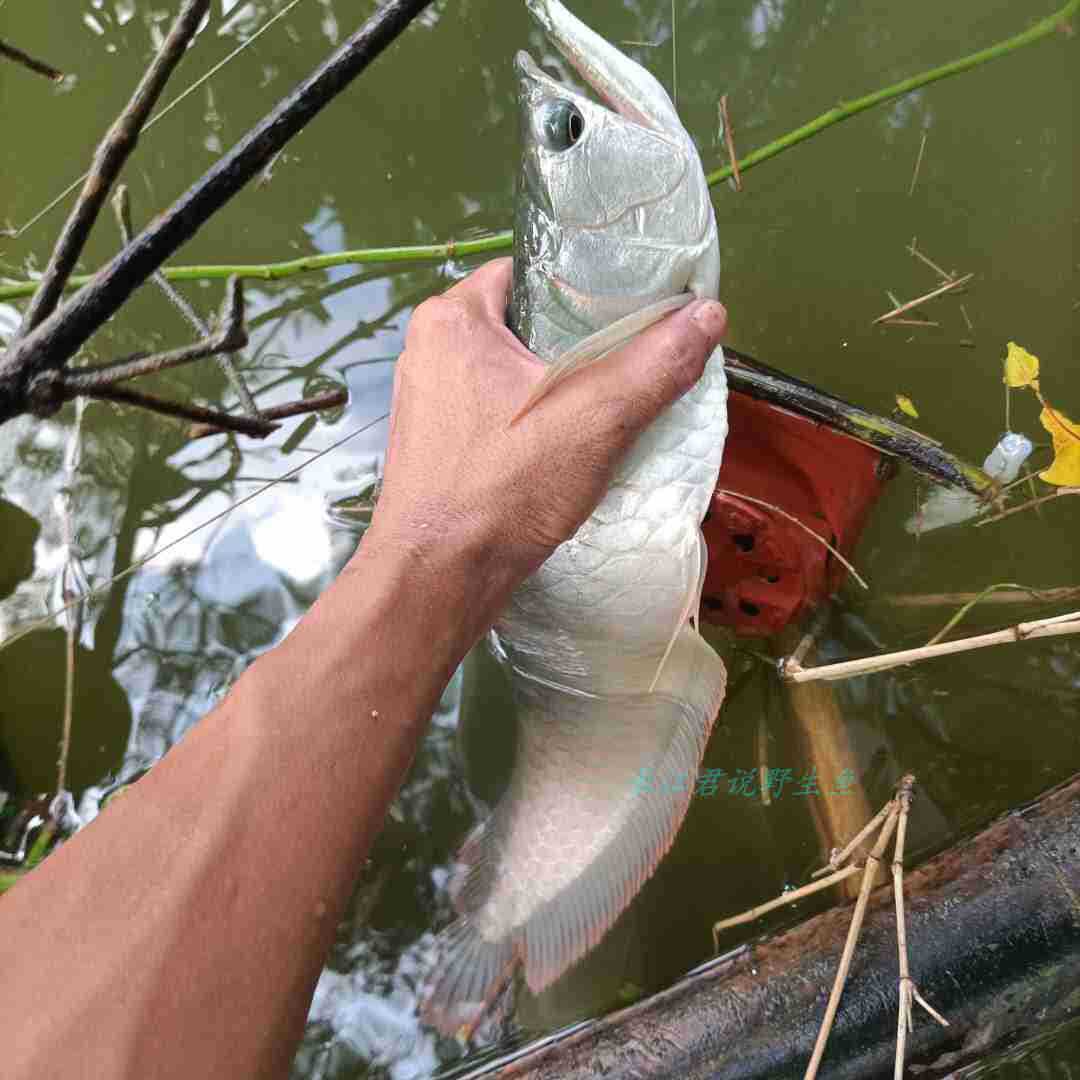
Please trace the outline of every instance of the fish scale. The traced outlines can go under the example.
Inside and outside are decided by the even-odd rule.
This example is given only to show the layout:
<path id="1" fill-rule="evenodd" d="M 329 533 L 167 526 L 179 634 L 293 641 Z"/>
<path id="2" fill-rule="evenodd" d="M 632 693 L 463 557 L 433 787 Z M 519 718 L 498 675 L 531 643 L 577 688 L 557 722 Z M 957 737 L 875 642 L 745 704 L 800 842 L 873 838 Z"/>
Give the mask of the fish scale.
<path id="1" fill-rule="evenodd" d="M 681 825 L 726 680 L 723 663 L 693 625 L 705 570 L 700 525 L 715 487 L 727 429 L 724 355 L 717 349 L 698 384 L 653 421 L 623 459 L 595 513 L 513 595 L 495 625 L 490 641 L 514 688 L 518 737 L 510 782 L 491 815 L 463 844 L 451 885 L 458 919 L 440 938 L 439 959 L 425 989 L 424 1018 L 445 1033 L 469 1033 L 483 1018 L 507 1013 L 519 971 L 533 993 L 547 988 L 599 941 L 651 874 Z M 546 378 L 525 406 L 542 408 L 545 389 L 606 353 L 673 307 L 673 297 L 718 295 L 719 253 L 711 201 L 696 150 L 659 82 L 552 0 L 525 0 L 547 35 L 605 104 L 598 103 L 544 74 L 524 53 L 517 56 L 523 140 L 515 229 L 515 273 L 507 320 L 524 343 L 549 365 Z M 647 775 L 676 781 L 669 792 L 640 782 Z"/>

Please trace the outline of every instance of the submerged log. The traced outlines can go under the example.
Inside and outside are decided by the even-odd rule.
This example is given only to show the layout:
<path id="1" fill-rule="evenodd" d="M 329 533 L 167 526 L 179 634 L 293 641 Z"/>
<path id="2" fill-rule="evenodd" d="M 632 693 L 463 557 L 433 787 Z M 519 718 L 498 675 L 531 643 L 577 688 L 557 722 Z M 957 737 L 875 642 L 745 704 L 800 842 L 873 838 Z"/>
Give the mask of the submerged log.
<path id="1" fill-rule="evenodd" d="M 904 876 L 911 975 L 925 997 L 951 1021 L 945 1029 L 916 1009 L 914 1032 L 908 1036 L 907 1066 L 916 1065 L 920 1076 L 935 1076 L 984 1055 L 996 1042 L 1021 1038 L 1036 1025 L 1080 1015 L 1080 774 L 1026 808 L 1010 813 Z M 850 903 L 823 913 L 781 935 L 759 941 L 702 966 L 669 989 L 631 1007 L 576 1027 L 494 1063 L 469 1077 L 551 1080 L 683 1077 L 689 1080 L 777 1080 L 804 1075 L 851 918 Z M 892 1076 L 897 1004 L 897 949 L 891 886 L 875 890 L 819 1077 L 848 1080 Z"/>

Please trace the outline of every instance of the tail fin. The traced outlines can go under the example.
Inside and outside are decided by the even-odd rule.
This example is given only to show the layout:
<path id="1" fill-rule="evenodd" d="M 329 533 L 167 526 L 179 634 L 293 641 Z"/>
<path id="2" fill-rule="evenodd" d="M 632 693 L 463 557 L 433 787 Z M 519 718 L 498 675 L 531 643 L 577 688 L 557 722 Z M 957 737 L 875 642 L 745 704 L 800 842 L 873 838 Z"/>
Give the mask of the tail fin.
<path id="1" fill-rule="evenodd" d="M 453 899 L 460 917 L 441 937 L 439 962 L 425 990 L 424 1020 L 445 1033 L 471 1032 L 484 1017 L 508 1012 L 518 969 L 534 994 L 546 988 L 597 944 L 648 879 L 671 844 L 686 813 L 709 732 L 724 695 L 724 664 L 697 632 L 685 625 L 676 640 L 654 693 L 600 698 L 523 680 L 517 754 L 511 783 L 487 824 L 471 836 L 460 853 L 460 885 Z"/>

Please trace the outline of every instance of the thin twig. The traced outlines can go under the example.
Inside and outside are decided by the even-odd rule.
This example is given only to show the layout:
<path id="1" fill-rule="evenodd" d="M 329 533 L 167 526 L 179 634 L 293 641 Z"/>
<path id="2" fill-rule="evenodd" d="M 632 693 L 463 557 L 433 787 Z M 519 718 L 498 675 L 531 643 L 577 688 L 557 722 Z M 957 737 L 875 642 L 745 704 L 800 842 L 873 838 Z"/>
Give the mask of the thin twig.
<path id="1" fill-rule="evenodd" d="M 873 320 L 873 324 L 881 324 L 930 300 L 967 284 L 974 276 L 973 272 L 953 280 L 926 294 L 897 307 Z"/>
<path id="2" fill-rule="evenodd" d="M 5 42 L 0 39 L 0 56 L 5 57 L 21 65 L 34 72 L 45 76 L 53 81 L 60 82 L 65 78 L 64 74 L 50 65 L 29 55 L 21 50 Z"/>
<path id="3" fill-rule="evenodd" d="M 922 135 L 920 146 L 909 189 L 909 197 L 912 195 L 917 182 L 926 145 L 927 137 L 925 131 Z"/>
<path id="4" fill-rule="evenodd" d="M 85 391 L 87 397 L 140 407 L 157 413 L 199 423 L 210 424 L 223 430 L 258 438 L 264 438 L 278 429 L 279 425 L 264 419 L 238 416 L 186 403 L 175 402 L 119 385 L 108 385 L 93 390 Z"/>
<path id="5" fill-rule="evenodd" d="M 909 319 L 895 318 L 889 320 L 883 324 L 884 327 L 897 326 L 920 327 L 940 327 L 940 322 L 921 319 Z"/>
<path id="6" fill-rule="evenodd" d="M 1080 633 L 1080 611 L 1059 616 L 1017 624 L 1007 629 L 951 641 L 854 660 L 808 668 L 782 661 L 778 665 L 780 676 L 786 682 L 801 683 L 823 679 L 828 681 L 853 677 L 945 655 L 1031 639 Z"/>
<path id="7" fill-rule="evenodd" d="M 888 805 L 889 811 L 879 837 L 866 861 L 861 888 L 856 902 L 848 935 L 838 968 L 836 977 L 812 1056 L 804 1075 L 804 1080 L 812 1080 L 816 1077 L 849 970 L 852 958 L 882 854 L 896 825 L 898 817 L 897 799 L 892 799 Z"/>
<path id="8" fill-rule="evenodd" d="M 90 231 L 117 175 L 135 146 L 140 132 L 169 77 L 184 54 L 209 6 L 210 0 L 186 0 L 160 50 L 151 63 L 127 105 L 112 125 L 95 152 L 93 163 L 79 198 L 64 227 L 12 343 L 12 348 L 53 312 L 62 294 L 64 285 L 82 251 Z M 67 358 L 62 356 L 56 366 Z"/>
<path id="9" fill-rule="evenodd" d="M 234 278 L 230 280 L 221 315 L 222 325 L 206 339 L 187 346 L 157 354 L 136 356 L 128 360 L 72 369 L 64 369 L 60 372 L 63 389 L 69 393 L 85 393 L 145 374 L 152 374 L 224 351 L 233 351 L 247 345 L 248 337 L 244 325 L 243 287 L 240 281 Z"/>
<path id="10" fill-rule="evenodd" d="M 955 280 L 955 274 L 944 270 L 916 247 L 916 237 L 913 237 L 911 242 L 906 249 L 912 256 L 917 258 L 936 272 L 946 281 L 950 281 Z"/>
<path id="11" fill-rule="evenodd" d="M 68 445 L 65 455 L 65 478 L 59 506 L 66 550 L 65 562 L 61 572 L 61 598 L 65 604 L 81 600 L 87 590 L 85 576 L 82 572 L 75 549 L 74 513 L 71 494 L 74 487 L 82 453 L 82 431 L 85 406 L 81 401 L 75 411 L 75 421 L 68 437 Z M 66 774 L 71 742 L 73 715 L 76 646 L 80 636 L 85 605 L 76 603 L 65 623 L 65 676 L 62 726 L 58 749 L 56 793 L 60 797 L 66 789 Z"/>
<path id="12" fill-rule="evenodd" d="M 1047 495 L 1023 503 L 990 517 L 986 517 L 974 524 L 976 528 L 1001 520 L 1021 511 L 1040 505 L 1057 498 L 1072 495 L 1080 495 L 1080 487 L 1062 487 Z"/>
<path id="13" fill-rule="evenodd" d="M 869 590 L 869 586 L 849 561 L 831 544 L 795 517 L 773 504 L 763 500 L 738 492 L 717 488 L 715 493 L 729 496 L 759 505 L 775 512 L 789 520 L 805 531 L 838 559 L 865 590 Z"/>
<path id="14" fill-rule="evenodd" d="M 736 191 L 741 192 L 742 188 L 741 176 L 727 107 L 727 94 L 720 97 L 720 106 L 726 147 L 730 158 L 732 174 Z"/>
<path id="15" fill-rule="evenodd" d="M 176 291 L 158 268 L 151 277 L 169 301 L 195 332 L 205 339 L 211 336 L 206 323 L 181 294 Z M 244 413 L 250 417 L 259 417 L 259 411 L 245 381 L 236 366 L 231 351 L 221 351 L 216 353 L 221 368 L 238 399 Z M 119 184 L 111 201 L 125 246 L 131 242 L 133 234 L 128 190 L 126 184 Z"/>
<path id="16" fill-rule="evenodd" d="M 801 664 L 810 649 L 824 630 L 831 616 L 831 605 L 827 602 L 817 613 L 810 625 L 796 646 L 791 655 L 792 659 Z"/>
<path id="17" fill-rule="evenodd" d="M 968 329 L 969 333 L 974 333 L 975 329 L 967 312 L 965 306 L 962 302 L 959 306 L 962 316 Z"/>
<path id="18" fill-rule="evenodd" d="M 770 911 L 797 901 L 840 882 L 862 871 L 865 867 L 860 864 L 854 864 L 833 872 L 828 876 L 791 891 L 737 915 L 716 922 L 713 926 L 714 951 L 719 949 L 718 938 L 722 931 L 753 921 Z"/>
<path id="19" fill-rule="evenodd" d="M 348 390 L 344 389 L 328 391 L 306 398 L 260 410 L 258 415 L 261 420 L 279 420 L 306 413 L 311 413 L 347 404 L 348 400 Z M 194 424 L 189 432 L 189 438 L 196 439 L 221 433 L 222 429 L 212 424 Z"/>
<path id="20" fill-rule="evenodd" d="M 1035 475 L 1029 467 L 1028 463 L 1024 462 L 1022 469 L 1023 476 L 1028 480 L 1028 488 L 1032 499 L 1037 500 L 1039 496 L 1035 483 Z M 1036 516 L 1042 519 L 1044 516 L 1041 506 L 1036 502 L 1034 508 L 1036 512 Z"/>

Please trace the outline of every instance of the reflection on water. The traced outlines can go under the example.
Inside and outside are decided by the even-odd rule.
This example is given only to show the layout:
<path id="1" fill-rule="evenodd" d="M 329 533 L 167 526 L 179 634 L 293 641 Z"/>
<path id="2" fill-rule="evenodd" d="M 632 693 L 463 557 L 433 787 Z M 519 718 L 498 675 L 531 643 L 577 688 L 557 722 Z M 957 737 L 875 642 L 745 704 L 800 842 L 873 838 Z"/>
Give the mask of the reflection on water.
<path id="1" fill-rule="evenodd" d="M 1069 413 L 1075 328 L 1074 171 L 1068 43 L 1052 41 L 847 122 L 746 175 L 745 193 L 716 192 L 734 344 L 879 412 L 903 389 L 918 405 L 925 430 L 968 458 L 981 458 L 1003 430 L 1000 366 L 1006 340 L 1022 341 L 1043 360 L 1045 394 Z M 260 405 L 289 402 L 328 379 L 348 384 L 351 403 L 341 416 L 289 420 L 268 440 L 190 439 L 184 425 L 97 403 L 88 406 L 74 491 L 74 546 L 93 587 L 166 543 L 174 546 L 89 604 L 75 662 L 74 731 L 67 779 L 86 818 L 105 794 L 145 770 L 215 703 L 250 661 L 282 638 L 349 555 L 357 532 L 325 512 L 377 476 L 386 427 L 379 422 L 325 456 L 315 455 L 385 413 L 410 310 L 471 268 L 454 260 L 437 266 L 347 268 L 248 286 L 250 344 L 237 359 Z M 430 241 L 506 227 L 511 218 L 517 135 L 511 55 L 524 46 L 566 77 L 517 2 L 465 0 L 439 4 L 288 147 L 263 185 L 251 185 L 176 256 L 179 263 L 263 263 L 350 247 Z M 445 882 L 458 844 L 498 789 L 506 756 L 508 704 L 496 672 L 482 655 L 448 691 L 363 875 L 318 990 L 295 1076 L 425 1076 L 462 1053 L 417 1025 L 414 1003 L 436 933 L 451 917 Z M 911 842 L 923 851 L 1045 788 L 1080 762 L 1080 657 L 1068 638 L 968 654 L 834 685 L 867 800 L 878 806 L 902 771 L 919 775 Z M 947 23 L 927 0 L 904 9 L 874 3 L 678 0 L 678 99 L 709 168 L 726 161 L 715 103 L 726 92 L 739 151 L 763 144 L 835 104 L 1019 31 L 1022 14 L 1006 0 L 953 4 Z M 533 1034 L 662 985 L 705 958 L 713 920 L 773 895 L 822 860 L 819 840 L 796 799 L 697 798 L 674 850 L 602 947 L 542 998 L 523 1002 L 520 1022 Z M 79 171 L 167 28 L 173 5 L 100 0 L 78 5 L 0 5 L 0 33 L 73 75 L 62 91 L 11 65 L 0 66 L 0 91 L 13 100 L 0 149 L 0 206 L 14 227 L 30 221 Z M 245 41 L 261 36 L 148 130 L 124 173 L 137 225 L 166 206 L 375 6 L 327 0 L 222 0 L 164 97 L 170 102 Z M 1001 580 L 1050 587 L 1077 583 L 1074 499 L 977 530 L 962 526 L 914 540 L 901 527 L 924 494 L 909 475 L 892 482 L 857 553 L 873 597 L 841 596 L 821 661 L 925 642 L 957 606 L 899 608 L 879 601 L 883 594 L 976 591 Z M 0 635 L 5 637 L 44 611 L 67 547 L 55 504 L 73 411 L 0 426 Z M 66 643 L 56 627 L 37 630 L 0 655 L 0 788 L 10 793 L 0 826 L 36 793 L 54 787 Z M 731 769 L 759 760 L 762 717 L 768 763 L 802 773 L 805 751 L 791 726 L 791 706 L 760 660 L 732 654 L 732 693 L 702 767 Z M 942 327 L 909 334 L 870 326 L 890 292 L 913 297 L 935 286 L 935 276 L 903 250 L 913 237 L 940 262 L 978 275 L 964 302 L 976 344 L 952 307 L 940 307 Z M 669 0 L 576 0 L 575 11 L 613 40 L 661 43 L 628 48 L 668 86 L 672 75 Z M 186 341 L 187 326 L 150 286 L 91 341 L 84 358 L 97 361 Z M 235 409 L 222 372 L 209 361 L 151 378 L 150 391 Z M 63 215 L 58 209 L 0 248 L 0 273 L 19 279 L 42 264 Z M 972 633 L 1028 617 L 1031 608 L 999 604 L 976 610 L 962 626 Z M 191 532 L 272 477 L 309 461 L 299 474 L 201 531 Z M 92 269 L 116 252 L 117 235 L 103 216 L 82 259 Z M 220 305 L 222 282 L 183 285 L 185 296 L 205 317 Z M 1036 405 L 1014 402 L 1012 426 L 1041 442 Z M 455 737 L 461 694 L 469 699 L 464 761 Z M 0 304 L 0 336 L 14 330 L 17 305 Z M 928 138 L 917 186 L 908 192 L 922 135 Z"/>

